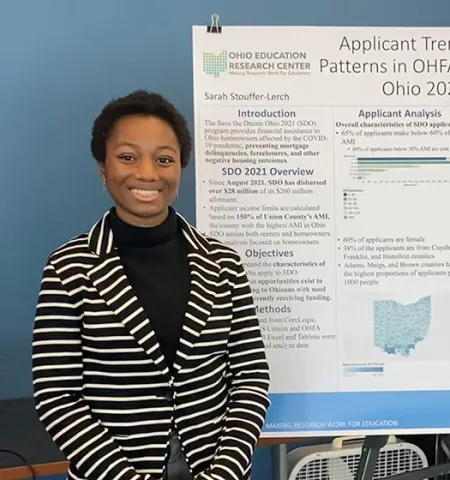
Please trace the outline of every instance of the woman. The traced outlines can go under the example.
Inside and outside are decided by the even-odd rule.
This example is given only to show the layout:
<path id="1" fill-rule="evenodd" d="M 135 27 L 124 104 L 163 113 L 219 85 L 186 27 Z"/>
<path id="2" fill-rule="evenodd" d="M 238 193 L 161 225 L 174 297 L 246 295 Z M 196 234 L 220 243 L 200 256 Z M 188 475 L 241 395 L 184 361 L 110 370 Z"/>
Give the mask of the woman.
<path id="1" fill-rule="evenodd" d="M 103 182 L 115 204 L 89 231 L 76 237 L 52 252 L 44 269 L 34 328 L 33 355 L 34 395 L 39 418 L 70 463 L 68 479 L 107 480 L 177 479 L 182 480 L 242 480 L 250 477 L 252 455 L 263 424 L 268 406 L 269 373 L 264 348 L 247 278 L 239 256 L 230 248 L 200 233 L 169 206 L 177 195 L 182 169 L 189 163 L 191 140 L 184 118 L 160 95 L 139 91 L 107 104 L 94 123 L 90 150 L 98 163 Z"/>

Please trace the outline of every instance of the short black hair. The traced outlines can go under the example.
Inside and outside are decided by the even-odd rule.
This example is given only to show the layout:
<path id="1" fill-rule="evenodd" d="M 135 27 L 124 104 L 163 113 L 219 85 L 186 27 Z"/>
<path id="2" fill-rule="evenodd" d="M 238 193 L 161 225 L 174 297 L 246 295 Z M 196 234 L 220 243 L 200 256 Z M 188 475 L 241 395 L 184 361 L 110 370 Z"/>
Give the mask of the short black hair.
<path id="1" fill-rule="evenodd" d="M 101 112 L 94 122 L 92 130 L 91 145 L 91 152 L 93 156 L 98 163 L 104 163 L 106 154 L 106 141 L 109 137 L 116 122 L 122 118 L 129 115 L 143 115 L 154 116 L 165 121 L 171 126 L 175 133 L 179 143 L 181 154 L 181 167 L 186 167 L 189 163 L 192 146 L 192 140 L 186 120 L 182 114 L 169 101 L 159 94 L 142 90 L 137 90 L 123 97 L 115 99 L 108 103 Z"/>

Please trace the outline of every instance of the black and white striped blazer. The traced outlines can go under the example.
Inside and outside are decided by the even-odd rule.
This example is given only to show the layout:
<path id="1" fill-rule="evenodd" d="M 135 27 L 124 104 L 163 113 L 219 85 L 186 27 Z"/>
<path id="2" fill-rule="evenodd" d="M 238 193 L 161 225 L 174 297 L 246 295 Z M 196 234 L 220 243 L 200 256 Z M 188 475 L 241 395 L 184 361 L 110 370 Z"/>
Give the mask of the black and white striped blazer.
<path id="1" fill-rule="evenodd" d="M 33 380 L 36 409 L 41 422 L 70 463 L 68 479 L 124 480 L 159 479 L 163 476 L 168 453 L 169 432 L 174 428 L 179 436 L 195 480 L 240 480 L 249 478 L 253 452 L 261 431 L 269 404 L 269 369 L 247 277 L 239 256 L 233 249 L 203 235 L 179 215 L 188 247 L 191 281 L 190 294 L 172 378 L 153 330 L 126 277 L 109 224 L 108 212 L 89 232 L 76 237 L 53 252 L 45 265 L 36 311 L 33 341 Z"/>

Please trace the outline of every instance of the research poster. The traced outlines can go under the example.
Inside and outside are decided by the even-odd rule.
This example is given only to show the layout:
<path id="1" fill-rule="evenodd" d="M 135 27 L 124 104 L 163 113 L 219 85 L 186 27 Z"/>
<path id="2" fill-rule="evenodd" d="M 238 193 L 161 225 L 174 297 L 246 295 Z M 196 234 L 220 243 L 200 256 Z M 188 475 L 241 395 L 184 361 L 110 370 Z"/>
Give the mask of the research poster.
<path id="1" fill-rule="evenodd" d="M 197 227 L 234 248 L 241 255 L 252 287 L 271 370 L 271 402 L 263 435 L 273 437 L 450 431 L 450 29 L 297 27 L 222 27 L 222 33 L 208 33 L 205 26 L 193 27 L 193 51 Z"/>

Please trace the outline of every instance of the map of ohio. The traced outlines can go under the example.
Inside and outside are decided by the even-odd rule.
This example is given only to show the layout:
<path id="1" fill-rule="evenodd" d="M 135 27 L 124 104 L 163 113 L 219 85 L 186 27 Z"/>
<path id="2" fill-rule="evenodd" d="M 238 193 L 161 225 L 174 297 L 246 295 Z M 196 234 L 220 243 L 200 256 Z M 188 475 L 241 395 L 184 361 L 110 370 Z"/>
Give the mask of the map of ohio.
<path id="1" fill-rule="evenodd" d="M 374 344 L 388 354 L 392 354 L 407 357 L 415 347 L 417 343 L 424 340 L 428 333 L 431 320 L 431 296 L 426 296 L 414 303 L 404 305 L 398 302 L 391 300 L 375 300 L 373 306 L 373 312 Z"/>

